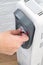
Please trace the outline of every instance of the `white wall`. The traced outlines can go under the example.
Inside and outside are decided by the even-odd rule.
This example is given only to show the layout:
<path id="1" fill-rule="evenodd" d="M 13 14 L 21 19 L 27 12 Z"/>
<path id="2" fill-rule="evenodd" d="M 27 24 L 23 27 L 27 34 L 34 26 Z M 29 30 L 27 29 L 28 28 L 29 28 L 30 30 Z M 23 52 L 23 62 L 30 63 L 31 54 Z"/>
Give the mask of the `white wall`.
<path id="1" fill-rule="evenodd" d="M 17 2 L 13 2 L 13 3 L 2 4 L 2 6 L 0 3 L 0 32 L 6 31 L 9 30 L 14 30 L 15 28 L 15 21 L 14 12 L 17 7 Z"/>

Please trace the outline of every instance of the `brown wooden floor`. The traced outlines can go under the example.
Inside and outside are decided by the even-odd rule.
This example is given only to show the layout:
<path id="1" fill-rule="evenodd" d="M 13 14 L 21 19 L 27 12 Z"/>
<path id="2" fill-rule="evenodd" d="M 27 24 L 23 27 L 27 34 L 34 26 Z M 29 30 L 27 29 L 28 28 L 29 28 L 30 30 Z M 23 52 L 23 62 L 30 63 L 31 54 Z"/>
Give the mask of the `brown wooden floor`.
<path id="1" fill-rule="evenodd" d="M 2 54 L 0 54 L 0 65 L 19 65 L 17 63 L 16 54 L 11 56 L 6 55 Z"/>

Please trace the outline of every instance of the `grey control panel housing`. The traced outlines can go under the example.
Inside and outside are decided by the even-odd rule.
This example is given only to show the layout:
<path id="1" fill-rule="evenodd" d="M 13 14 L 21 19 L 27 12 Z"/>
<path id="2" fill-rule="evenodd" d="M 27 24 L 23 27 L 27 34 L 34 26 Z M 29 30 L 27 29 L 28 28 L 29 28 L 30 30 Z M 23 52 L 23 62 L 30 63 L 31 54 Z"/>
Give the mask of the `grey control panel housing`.
<path id="1" fill-rule="evenodd" d="M 29 37 L 29 40 L 27 42 L 23 43 L 22 47 L 25 49 L 31 48 L 30 47 L 32 44 L 33 39 L 35 30 L 35 27 L 31 20 L 19 9 L 18 9 L 14 12 L 16 23 L 16 29 L 20 28 L 21 26 L 23 28 L 26 33 Z"/>
<path id="2" fill-rule="evenodd" d="M 30 0 L 25 0 L 23 1 L 28 2 Z"/>

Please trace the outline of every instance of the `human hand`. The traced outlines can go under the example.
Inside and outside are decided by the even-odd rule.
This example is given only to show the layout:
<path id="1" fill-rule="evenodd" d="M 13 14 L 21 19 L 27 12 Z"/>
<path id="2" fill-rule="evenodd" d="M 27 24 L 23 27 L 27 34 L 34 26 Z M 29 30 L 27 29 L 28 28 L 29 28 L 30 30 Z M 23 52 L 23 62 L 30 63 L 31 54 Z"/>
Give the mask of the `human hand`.
<path id="1" fill-rule="evenodd" d="M 17 53 L 17 51 L 19 48 L 23 43 L 24 42 L 29 40 L 28 36 L 27 35 L 23 33 L 20 35 L 21 31 L 22 30 L 18 29 L 16 30 L 12 30 L 5 32 L 0 33 L 0 53 L 8 54 L 9 55 L 13 55 L 16 51 Z"/>

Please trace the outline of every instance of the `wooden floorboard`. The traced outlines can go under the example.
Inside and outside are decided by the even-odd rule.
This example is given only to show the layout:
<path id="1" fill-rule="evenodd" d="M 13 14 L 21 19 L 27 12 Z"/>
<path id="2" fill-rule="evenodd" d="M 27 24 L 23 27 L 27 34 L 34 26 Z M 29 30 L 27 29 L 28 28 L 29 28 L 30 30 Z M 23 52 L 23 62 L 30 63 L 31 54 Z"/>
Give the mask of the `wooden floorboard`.
<path id="1" fill-rule="evenodd" d="M 12 56 L 1 54 L 0 55 L 0 65 L 18 65 L 17 62 L 16 54 L 12 55 Z"/>

